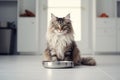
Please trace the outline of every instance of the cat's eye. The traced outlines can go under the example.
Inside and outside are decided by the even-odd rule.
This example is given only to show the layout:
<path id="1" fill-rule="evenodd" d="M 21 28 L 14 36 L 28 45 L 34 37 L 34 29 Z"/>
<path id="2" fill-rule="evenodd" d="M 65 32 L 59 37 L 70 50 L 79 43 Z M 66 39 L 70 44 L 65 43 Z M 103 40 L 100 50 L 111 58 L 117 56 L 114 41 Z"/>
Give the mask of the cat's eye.
<path id="1" fill-rule="evenodd" d="M 59 29 L 59 27 L 55 27 L 55 29 Z"/>
<path id="2" fill-rule="evenodd" d="M 64 27 L 63 25 L 63 30 L 65 30 L 69 27 L 65 25 Z"/>
<path id="3" fill-rule="evenodd" d="M 70 24 L 70 22 L 67 22 L 67 24 Z"/>
<path id="4" fill-rule="evenodd" d="M 63 28 L 67 28 L 69 26 L 64 25 Z"/>

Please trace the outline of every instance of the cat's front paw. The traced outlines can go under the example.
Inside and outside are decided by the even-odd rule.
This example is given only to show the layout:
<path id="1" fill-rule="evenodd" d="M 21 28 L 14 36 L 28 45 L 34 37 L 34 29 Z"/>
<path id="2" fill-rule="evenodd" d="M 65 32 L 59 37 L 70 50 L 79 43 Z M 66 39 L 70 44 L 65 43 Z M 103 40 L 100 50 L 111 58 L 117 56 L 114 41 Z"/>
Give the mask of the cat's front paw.
<path id="1" fill-rule="evenodd" d="M 53 56 L 52 59 L 52 61 L 57 61 L 57 57 L 55 56 Z"/>

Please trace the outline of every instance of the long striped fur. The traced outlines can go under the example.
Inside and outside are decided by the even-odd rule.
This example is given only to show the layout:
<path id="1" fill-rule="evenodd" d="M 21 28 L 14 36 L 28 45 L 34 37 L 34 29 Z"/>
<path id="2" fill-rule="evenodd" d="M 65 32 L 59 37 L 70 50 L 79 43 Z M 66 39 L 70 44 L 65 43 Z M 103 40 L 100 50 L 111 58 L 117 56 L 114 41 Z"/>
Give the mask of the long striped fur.
<path id="1" fill-rule="evenodd" d="M 52 14 L 51 13 L 51 18 L 50 25 L 47 30 L 47 36 L 46 34 L 47 43 L 47 47 L 44 52 L 44 61 L 66 61 L 64 60 L 69 61 L 73 61 L 75 65 L 81 65 L 79 64 L 90 65 L 96 65 L 96 63 L 94 59 L 90 57 L 85 58 L 81 58 L 79 49 L 77 47 L 76 42 L 75 44 L 73 33 L 74 35 L 72 24 L 70 18 L 70 14 L 69 14 L 66 16 L 62 18 L 59 18 L 55 16 Z"/>

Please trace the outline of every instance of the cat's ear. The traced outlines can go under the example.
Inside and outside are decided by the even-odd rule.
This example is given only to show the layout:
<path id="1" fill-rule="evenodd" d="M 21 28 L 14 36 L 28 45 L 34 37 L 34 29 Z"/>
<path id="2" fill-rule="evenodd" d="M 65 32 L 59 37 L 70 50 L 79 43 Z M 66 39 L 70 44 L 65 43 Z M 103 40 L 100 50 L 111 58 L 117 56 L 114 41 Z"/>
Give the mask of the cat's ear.
<path id="1" fill-rule="evenodd" d="M 70 13 L 67 15 L 66 15 L 65 19 L 70 19 Z"/>
<path id="2" fill-rule="evenodd" d="M 56 16 L 52 13 L 51 12 L 51 17 L 52 19 L 56 19 Z"/>

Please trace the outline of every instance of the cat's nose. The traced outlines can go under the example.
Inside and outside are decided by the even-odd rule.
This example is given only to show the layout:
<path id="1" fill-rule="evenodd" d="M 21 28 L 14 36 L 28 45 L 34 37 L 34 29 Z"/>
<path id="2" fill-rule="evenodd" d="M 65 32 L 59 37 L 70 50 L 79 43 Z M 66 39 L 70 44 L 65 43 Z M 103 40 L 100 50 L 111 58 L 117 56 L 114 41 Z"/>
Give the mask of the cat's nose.
<path id="1" fill-rule="evenodd" d="M 59 26 L 59 30 L 62 30 L 61 26 L 60 28 Z"/>
<path id="2" fill-rule="evenodd" d="M 59 30 L 62 31 L 62 29 Z"/>
<path id="3" fill-rule="evenodd" d="M 58 30 L 60 32 L 62 32 L 62 28 L 60 26 Z"/>
<path id="4" fill-rule="evenodd" d="M 62 32 L 62 30 L 58 30 L 58 32 Z"/>

